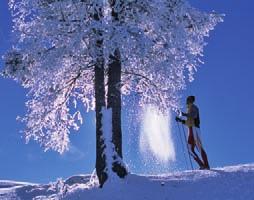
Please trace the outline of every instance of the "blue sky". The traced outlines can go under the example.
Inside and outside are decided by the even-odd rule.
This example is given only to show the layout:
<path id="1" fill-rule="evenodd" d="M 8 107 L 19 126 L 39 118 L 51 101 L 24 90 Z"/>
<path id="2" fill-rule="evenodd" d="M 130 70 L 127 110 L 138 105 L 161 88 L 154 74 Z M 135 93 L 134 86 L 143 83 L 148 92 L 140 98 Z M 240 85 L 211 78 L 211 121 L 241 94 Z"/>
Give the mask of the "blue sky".
<path id="1" fill-rule="evenodd" d="M 226 14 L 224 23 L 219 24 L 207 40 L 208 45 L 205 49 L 204 63 L 199 70 L 195 77 L 195 81 L 184 91 L 183 96 L 191 94 L 196 95 L 201 114 L 202 135 L 206 150 L 212 167 L 254 162 L 253 154 L 254 150 L 254 129 L 253 122 L 254 108 L 253 104 L 254 94 L 253 88 L 254 84 L 254 37 L 254 2 L 250 0 L 234 1 L 225 1 L 215 0 L 211 1 L 191 0 L 191 4 L 200 9 L 207 11 L 215 10 L 217 12 Z M 78 134 L 71 135 L 72 142 L 71 151 L 62 156 L 54 152 L 48 152 L 44 153 L 42 148 L 33 142 L 26 144 L 19 131 L 23 126 L 16 121 L 16 116 L 24 114 L 25 110 L 25 91 L 14 81 L 0 77 L 0 179 L 7 179 L 45 183 L 54 180 L 58 177 L 67 177 L 74 174 L 89 173 L 94 169 L 95 155 L 95 132 L 94 113 L 86 114 L 85 122 Z M 129 127 L 130 122 L 124 121 L 123 125 L 125 158 L 132 171 L 139 173 L 145 173 L 157 167 L 165 169 L 165 166 L 152 165 L 145 170 L 139 157 L 135 154 L 137 145 L 136 140 L 135 130 Z M 10 46 L 11 42 L 11 21 L 6 1 L 0 1 L 0 52 L 1 56 Z M 182 154 L 178 144 L 177 153 L 178 163 L 169 169 L 184 169 L 185 167 L 182 161 Z M 173 126 L 173 133 L 177 134 L 176 126 Z M 4 64 L 0 60 L 0 67 Z M 186 100 L 182 99 L 183 106 Z M 127 119 L 126 114 L 122 118 Z"/>

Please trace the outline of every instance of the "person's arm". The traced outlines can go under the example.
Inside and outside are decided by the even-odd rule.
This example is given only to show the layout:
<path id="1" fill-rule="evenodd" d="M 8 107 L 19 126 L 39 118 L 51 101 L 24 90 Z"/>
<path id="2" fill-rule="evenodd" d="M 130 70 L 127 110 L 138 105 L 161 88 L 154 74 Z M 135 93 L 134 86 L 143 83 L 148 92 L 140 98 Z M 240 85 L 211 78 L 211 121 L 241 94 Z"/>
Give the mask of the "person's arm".
<path id="1" fill-rule="evenodd" d="M 186 118 L 190 118 L 194 119 L 198 117 L 198 108 L 195 106 L 191 106 L 191 107 L 188 113 L 183 113 L 182 111 L 182 115 L 188 117 Z"/>
<path id="2" fill-rule="evenodd" d="M 185 124 L 186 120 L 184 120 L 178 117 L 177 117 L 174 119 L 178 122 L 182 122 L 181 123 Z"/>

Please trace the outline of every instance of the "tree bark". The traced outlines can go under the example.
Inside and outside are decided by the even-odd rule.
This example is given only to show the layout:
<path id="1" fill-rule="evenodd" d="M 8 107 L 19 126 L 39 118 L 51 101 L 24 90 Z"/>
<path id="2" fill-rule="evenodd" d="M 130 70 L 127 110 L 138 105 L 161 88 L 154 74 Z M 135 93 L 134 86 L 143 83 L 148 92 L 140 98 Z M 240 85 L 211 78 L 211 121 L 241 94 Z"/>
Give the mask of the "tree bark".
<path id="1" fill-rule="evenodd" d="M 105 171 L 106 165 L 106 156 L 104 153 L 105 146 L 103 138 L 102 123 L 102 108 L 105 107 L 105 88 L 103 82 L 104 84 L 104 68 L 102 64 L 101 63 L 97 63 L 95 67 L 95 96 L 96 116 L 96 171 L 99 181 L 101 188 L 107 179 L 107 175 Z"/>
<path id="2" fill-rule="evenodd" d="M 107 107 L 112 109 L 112 141 L 115 147 L 115 150 L 118 155 L 121 159 L 123 158 L 122 151 L 122 140 L 121 119 L 121 90 L 120 92 L 121 84 L 121 68 L 120 53 L 117 49 L 114 53 L 114 55 L 110 55 L 110 60 L 108 68 L 108 84 L 107 103 Z M 113 171 L 117 173 L 118 176 L 122 178 L 126 176 L 127 172 L 126 168 L 122 165 L 123 164 L 118 162 L 116 158 L 113 158 L 117 161 L 113 162 Z"/>
<path id="3" fill-rule="evenodd" d="M 108 108 L 112 108 L 112 127 L 113 135 L 112 140 L 115 145 L 116 151 L 121 158 L 123 157 L 122 154 L 122 140 L 121 119 L 121 94 L 120 90 L 121 78 L 121 68 L 120 55 L 119 51 L 116 50 L 114 55 L 110 55 L 110 62 L 108 68 L 108 87 L 107 100 L 107 104 Z"/>
<path id="4" fill-rule="evenodd" d="M 105 170 L 106 168 L 106 156 L 104 153 L 105 148 L 105 144 L 103 139 L 102 120 L 102 108 L 107 106 L 106 105 L 105 94 L 104 71 L 104 65 L 105 63 L 103 53 L 103 35 L 102 30 L 94 30 L 95 36 L 96 38 L 95 45 L 97 56 L 94 70 L 95 76 L 94 82 L 95 98 L 96 123 L 96 171 L 97 175 L 100 185 L 101 188 L 106 181 L 108 177 L 108 176 Z M 102 16 L 102 9 L 101 11 L 100 9 L 95 11 L 94 16 L 93 16 L 96 21 L 99 21 Z"/>
<path id="5" fill-rule="evenodd" d="M 108 77 L 108 84 L 107 103 L 107 107 L 112 109 L 112 133 L 113 131 L 112 141 L 115 147 L 115 150 L 120 158 L 122 159 L 123 158 L 122 149 L 122 140 L 121 117 L 121 66 L 121 57 L 119 49 L 116 49 L 114 53 L 113 54 L 109 56 Z M 113 171 L 117 173 L 119 177 L 123 178 L 127 175 L 127 171 L 125 167 L 120 163 L 116 161 L 116 162 L 113 163 Z M 109 0 L 110 5 L 112 10 L 111 14 L 112 16 L 113 23 L 120 23 L 119 19 L 118 12 L 115 11 L 114 6 L 116 2 L 116 0 Z"/>

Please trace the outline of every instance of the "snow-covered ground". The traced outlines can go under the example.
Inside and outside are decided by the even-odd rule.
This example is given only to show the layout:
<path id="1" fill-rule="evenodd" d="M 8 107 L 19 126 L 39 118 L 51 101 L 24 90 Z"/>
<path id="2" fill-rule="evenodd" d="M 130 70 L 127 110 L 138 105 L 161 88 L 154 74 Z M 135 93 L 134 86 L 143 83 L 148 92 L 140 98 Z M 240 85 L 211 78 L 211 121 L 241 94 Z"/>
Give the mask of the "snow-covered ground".
<path id="1" fill-rule="evenodd" d="M 45 185 L 8 181 L 0 181 L 0 200 L 6 200 L 13 199 L 28 200 L 33 199 L 38 200 L 44 199 L 82 200 L 165 200 L 237 200 L 254 200 L 254 164 L 249 164 L 247 165 L 243 165 L 212 169 L 213 170 L 176 172 L 159 176 L 144 176 L 131 174 L 123 181 L 113 182 L 110 184 L 105 185 L 103 189 L 98 188 L 97 185 L 96 179 L 90 177 L 90 175 L 80 175 L 71 177 L 64 181 L 60 179 L 56 182 Z"/>

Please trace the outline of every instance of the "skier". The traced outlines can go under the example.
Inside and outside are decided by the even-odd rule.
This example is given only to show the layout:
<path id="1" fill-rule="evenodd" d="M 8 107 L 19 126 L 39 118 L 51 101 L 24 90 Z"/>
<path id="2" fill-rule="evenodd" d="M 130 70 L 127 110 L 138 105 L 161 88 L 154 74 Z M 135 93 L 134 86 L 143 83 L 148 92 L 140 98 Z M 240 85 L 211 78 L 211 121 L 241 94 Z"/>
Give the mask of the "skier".
<path id="1" fill-rule="evenodd" d="M 188 96 L 186 100 L 187 108 L 187 113 L 182 112 L 182 116 L 186 117 L 188 119 L 184 120 L 178 117 L 176 117 L 176 122 L 181 122 L 188 127 L 188 146 L 190 150 L 191 151 L 189 151 L 194 159 L 198 164 L 201 170 L 202 169 L 210 169 L 210 167 L 208 161 L 207 155 L 202 145 L 202 144 L 200 136 L 200 124 L 199 111 L 198 107 L 194 104 L 195 100 L 195 96 Z M 195 151 L 195 147 L 196 147 L 201 155 L 202 159 L 203 160 L 200 159 L 198 155 Z"/>

